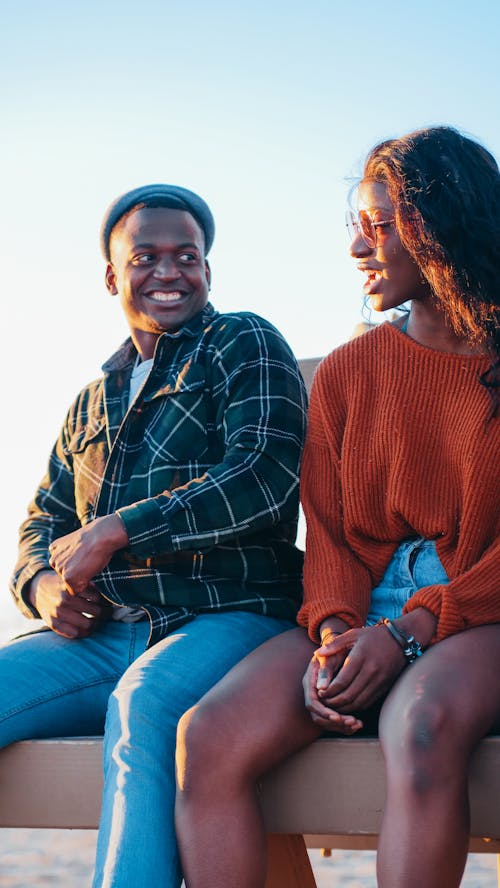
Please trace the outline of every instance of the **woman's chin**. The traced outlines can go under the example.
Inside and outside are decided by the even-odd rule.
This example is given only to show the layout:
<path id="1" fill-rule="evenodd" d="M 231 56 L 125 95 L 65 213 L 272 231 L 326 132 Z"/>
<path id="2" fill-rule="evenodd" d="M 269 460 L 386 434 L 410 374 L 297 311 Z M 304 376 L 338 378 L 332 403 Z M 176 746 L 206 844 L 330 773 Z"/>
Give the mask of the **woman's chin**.
<path id="1" fill-rule="evenodd" d="M 381 293 L 375 293 L 370 296 L 370 303 L 373 310 L 379 313 L 390 311 L 400 306 L 401 302 L 401 299 L 391 298 Z"/>
<path id="2" fill-rule="evenodd" d="M 370 297 L 371 306 L 373 310 L 380 313 L 384 311 L 385 309 L 383 296 L 380 294 L 375 294 Z"/>

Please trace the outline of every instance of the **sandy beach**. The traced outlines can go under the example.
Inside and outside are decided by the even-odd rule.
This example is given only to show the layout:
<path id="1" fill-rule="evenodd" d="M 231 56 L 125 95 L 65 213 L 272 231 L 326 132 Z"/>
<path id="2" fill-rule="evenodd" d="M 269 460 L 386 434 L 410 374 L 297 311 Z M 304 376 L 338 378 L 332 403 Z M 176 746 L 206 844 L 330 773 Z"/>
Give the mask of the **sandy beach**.
<path id="1" fill-rule="evenodd" d="M 0 829 L 0 888 L 42 888 L 47 885 L 53 888 L 90 888 L 91 882 L 96 835 L 95 831 L 66 830 Z M 312 850 L 310 854 L 318 888 L 376 888 L 374 852 L 346 851 L 333 851 L 330 858 L 323 858 L 319 850 Z M 470 855 L 462 884 L 463 888 L 497 888 L 496 871 L 496 856 L 487 854 Z"/>

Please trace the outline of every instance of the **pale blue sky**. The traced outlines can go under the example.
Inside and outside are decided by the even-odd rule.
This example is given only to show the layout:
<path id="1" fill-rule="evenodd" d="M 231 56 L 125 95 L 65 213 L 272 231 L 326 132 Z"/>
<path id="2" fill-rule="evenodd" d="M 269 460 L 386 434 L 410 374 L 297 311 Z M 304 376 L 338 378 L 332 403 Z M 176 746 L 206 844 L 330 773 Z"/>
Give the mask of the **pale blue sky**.
<path id="1" fill-rule="evenodd" d="M 367 150 L 378 140 L 433 123 L 450 123 L 479 138 L 500 159 L 499 72 L 500 8 L 496 0 L 395 2 L 303 2 L 197 0 L 132 3 L 89 0 L 84 4 L 11 0 L 3 4 L 0 40 L 1 181 L 0 246 L 4 291 L 4 340 L 1 359 L 4 430 L 2 437 L 3 486 L 0 635 L 14 615 L 5 592 L 15 553 L 16 531 L 67 407 L 80 386 L 98 374 L 101 363 L 127 334 L 118 305 L 105 291 L 97 234 L 106 205 L 119 193 L 146 182 L 167 181 L 193 188 L 208 201 L 216 217 L 217 233 L 211 256 L 214 302 L 220 310 L 253 309 L 279 325 L 299 357 L 323 354 L 347 337 L 360 316 L 362 279 L 349 260 L 344 224 L 346 178 L 358 173 Z"/>

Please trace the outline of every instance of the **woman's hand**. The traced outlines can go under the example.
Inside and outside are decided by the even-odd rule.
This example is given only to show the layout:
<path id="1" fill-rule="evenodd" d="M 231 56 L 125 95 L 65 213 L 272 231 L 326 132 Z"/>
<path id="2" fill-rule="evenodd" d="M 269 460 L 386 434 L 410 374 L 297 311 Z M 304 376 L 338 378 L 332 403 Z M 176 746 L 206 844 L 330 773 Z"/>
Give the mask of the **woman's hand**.
<path id="1" fill-rule="evenodd" d="M 322 677 L 318 689 L 318 699 L 324 706 L 342 714 L 363 710 L 375 703 L 392 685 L 406 665 L 404 654 L 398 644 L 383 626 L 358 629 L 350 629 L 334 639 L 331 643 L 318 649 L 313 656 L 319 665 L 318 675 Z M 338 669 L 330 680 L 326 680 L 332 671 L 326 662 L 333 657 L 337 663 L 338 658 L 342 658 L 342 666 Z"/>
<path id="2" fill-rule="evenodd" d="M 328 687 L 345 660 L 345 653 L 332 654 L 328 653 L 335 638 L 340 634 L 330 627 L 327 629 L 323 623 L 321 634 L 323 642 L 322 649 L 325 653 L 320 664 L 315 652 L 303 679 L 303 684 L 305 704 L 314 723 L 325 730 L 349 735 L 362 728 L 362 722 L 357 718 L 347 713 L 340 714 L 320 699 L 320 688 Z"/>

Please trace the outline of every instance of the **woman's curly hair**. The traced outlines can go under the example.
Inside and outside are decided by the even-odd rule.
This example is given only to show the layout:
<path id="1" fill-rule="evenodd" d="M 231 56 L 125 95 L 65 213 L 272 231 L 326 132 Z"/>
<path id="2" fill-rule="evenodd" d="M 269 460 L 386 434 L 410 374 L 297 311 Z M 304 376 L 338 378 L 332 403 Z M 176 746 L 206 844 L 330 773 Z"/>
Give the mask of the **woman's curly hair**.
<path id="1" fill-rule="evenodd" d="M 483 146 L 450 127 L 437 126 L 419 130 L 403 137 L 384 141 L 373 148 L 365 163 L 363 178 L 383 182 L 395 209 L 396 226 L 403 245 L 414 260 L 449 319 L 455 332 L 488 352 L 493 362 L 481 379 L 492 397 L 493 416 L 497 413 L 499 404 L 500 368 L 500 171 L 494 158 Z"/>

